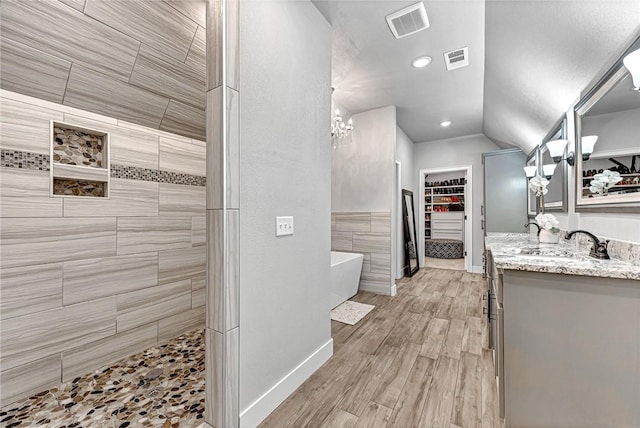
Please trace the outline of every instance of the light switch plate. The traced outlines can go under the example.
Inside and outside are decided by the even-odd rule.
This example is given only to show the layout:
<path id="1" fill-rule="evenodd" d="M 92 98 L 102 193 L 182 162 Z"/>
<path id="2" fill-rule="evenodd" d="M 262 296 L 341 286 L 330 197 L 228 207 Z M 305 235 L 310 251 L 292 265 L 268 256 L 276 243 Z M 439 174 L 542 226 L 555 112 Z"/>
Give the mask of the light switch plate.
<path id="1" fill-rule="evenodd" d="M 294 220 L 293 216 L 277 216 L 276 219 L 276 236 L 285 236 L 294 234 Z"/>

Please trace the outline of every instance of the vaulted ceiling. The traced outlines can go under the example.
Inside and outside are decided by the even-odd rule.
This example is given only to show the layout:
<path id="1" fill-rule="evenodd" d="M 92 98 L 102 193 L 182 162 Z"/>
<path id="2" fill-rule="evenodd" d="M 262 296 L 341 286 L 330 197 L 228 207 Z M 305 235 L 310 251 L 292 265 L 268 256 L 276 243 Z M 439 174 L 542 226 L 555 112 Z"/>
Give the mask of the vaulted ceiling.
<path id="1" fill-rule="evenodd" d="M 395 39 L 386 24 L 385 16 L 417 1 L 348 1 L 314 0 L 315 5 L 333 26 L 333 70 L 334 102 L 354 113 L 389 104 L 397 105 L 397 123 L 414 142 L 432 141 L 482 132 L 502 147 L 517 146 L 528 152 L 536 146 L 594 79 L 605 72 L 631 41 L 640 34 L 640 0 L 516 0 L 424 1 L 430 24 L 429 28 L 401 39 Z M 443 53 L 464 46 L 469 46 L 469 67 L 449 71 L 445 67 Z M 411 61 L 419 55 L 430 55 L 434 60 L 428 67 L 420 69 L 411 68 Z M 452 125 L 446 128 L 439 126 L 442 120 L 452 120 Z"/>
<path id="2" fill-rule="evenodd" d="M 417 1 L 343 1 L 319 0 L 313 2 L 333 26 L 333 99 L 335 103 L 355 113 L 387 105 L 396 105 L 398 124 L 414 142 L 442 139 L 482 132 L 484 60 L 484 1 L 469 2 L 444 1 L 425 2 L 430 28 L 400 39 L 395 39 L 385 22 L 385 16 Z M 443 53 L 469 46 L 469 66 L 451 71 L 446 70 Z M 428 66 L 419 70 L 411 66 L 412 59 L 428 54 L 434 61 Z M 439 125 L 444 120 L 453 120 L 453 125 L 445 129 Z"/>

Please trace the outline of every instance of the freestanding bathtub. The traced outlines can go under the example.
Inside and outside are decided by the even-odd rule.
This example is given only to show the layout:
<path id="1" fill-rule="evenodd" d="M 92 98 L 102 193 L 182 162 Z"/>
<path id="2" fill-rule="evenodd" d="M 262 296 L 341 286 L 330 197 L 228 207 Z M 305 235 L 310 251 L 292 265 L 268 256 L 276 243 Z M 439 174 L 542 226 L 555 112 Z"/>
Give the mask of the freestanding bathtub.
<path id="1" fill-rule="evenodd" d="M 330 309 L 334 308 L 350 298 L 357 294 L 358 290 L 364 255 L 357 253 L 348 253 L 331 251 L 331 281 L 330 304 Z"/>

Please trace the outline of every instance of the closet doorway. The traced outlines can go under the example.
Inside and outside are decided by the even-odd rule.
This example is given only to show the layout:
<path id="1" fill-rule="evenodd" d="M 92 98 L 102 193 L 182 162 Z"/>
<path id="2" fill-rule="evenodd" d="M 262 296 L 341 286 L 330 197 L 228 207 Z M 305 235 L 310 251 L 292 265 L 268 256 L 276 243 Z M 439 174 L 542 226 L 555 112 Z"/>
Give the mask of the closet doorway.
<path id="1" fill-rule="evenodd" d="M 473 272 L 472 253 L 472 165 L 420 170 L 419 176 L 420 190 L 417 200 L 418 205 L 419 245 L 421 267 L 461 270 Z"/>

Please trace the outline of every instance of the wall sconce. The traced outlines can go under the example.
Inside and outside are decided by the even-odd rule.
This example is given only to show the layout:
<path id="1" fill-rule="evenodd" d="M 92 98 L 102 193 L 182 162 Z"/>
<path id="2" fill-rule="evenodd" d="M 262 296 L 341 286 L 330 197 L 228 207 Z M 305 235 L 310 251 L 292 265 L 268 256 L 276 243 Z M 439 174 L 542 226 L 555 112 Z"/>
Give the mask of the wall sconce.
<path id="1" fill-rule="evenodd" d="M 569 140 L 553 140 L 546 143 L 546 147 L 548 150 L 550 155 L 555 163 L 559 163 L 563 159 L 562 156 L 564 152 L 566 146 Z M 573 153 L 571 153 L 566 159 L 569 164 L 573 166 Z"/>
<path id="2" fill-rule="evenodd" d="M 599 137 L 595 135 L 590 136 L 585 136 L 581 138 L 581 143 L 582 157 L 583 161 L 589 160 L 591 154 L 593 153 L 594 147 Z"/>
<path id="3" fill-rule="evenodd" d="M 626 55 L 623 61 L 624 66 L 628 69 L 631 75 L 634 88 L 635 91 L 640 91 L 640 48 Z"/>
<path id="4" fill-rule="evenodd" d="M 543 174 L 548 181 L 552 178 L 554 172 L 557 165 L 556 163 L 552 164 L 547 164 L 543 165 Z"/>
<path id="5" fill-rule="evenodd" d="M 562 159 L 566 160 L 569 165 L 574 166 L 575 156 L 573 151 L 567 154 L 566 158 L 562 157 L 568 142 L 568 140 L 553 140 L 546 143 L 546 146 L 549 151 L 549 153 L 555 163 L 559 163 Z M 595 144 L 598 139 L 596 135 L 582 137 L 581 142 L 582 158 L 583 162 L 588 161 L 594 149 Z"/>
<path id="6" fill-rule="evenodd" d="M 525 174 L 527 178 L 531 178 L 535 176 L 537 171 L 537 167 L 535 166 L 525 166 L 524 168 Z"/>

